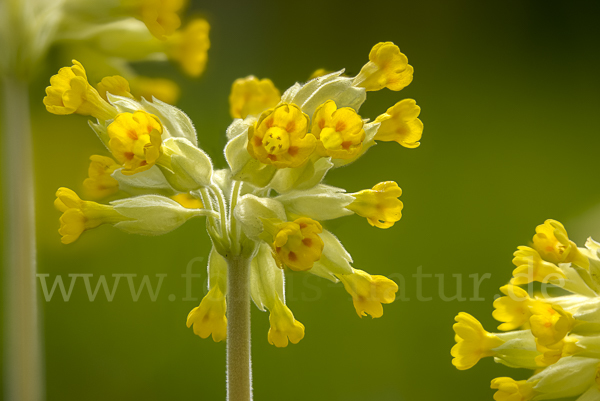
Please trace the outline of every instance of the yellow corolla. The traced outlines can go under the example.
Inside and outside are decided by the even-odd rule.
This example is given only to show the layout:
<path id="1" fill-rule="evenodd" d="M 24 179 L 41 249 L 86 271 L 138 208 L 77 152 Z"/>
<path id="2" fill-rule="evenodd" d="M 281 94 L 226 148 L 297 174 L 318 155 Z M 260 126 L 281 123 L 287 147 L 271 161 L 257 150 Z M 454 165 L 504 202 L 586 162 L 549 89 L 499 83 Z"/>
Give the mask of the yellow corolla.
<path id="1" fill-rule="evenodd" d="M 407 148 L 415 148 L 419 146 L 423 131 L 423 124 L 418 117 L 420 113 L 420 108 L 413 99 L 406 99 L 397 103 L 391 107 L 383 114 L 377 117 L 375 121 L 381 124 L 374 138 L 379 141 L 394 141 Z"/>
<path id="2" fill-rule="evenodd" d="M 245 118 L 249 115 L 257 115 L 269 108 L 273 107 L 278 104 L 281 98 L 279 90 L 274 85 L 270 79 L 264 79 L 260 80 L 253 76 L 249 76 L 245 78 L 240 78 L 233 82 L 229 99 L 231 118 Z"/>
<path id="3" fill-rule="evenodd" d="M 247 149 L 251 156 L 265 164 L 271 164 L 278 168 L 295 167 L 303 166 L 315 149 L 317 141 L 314 135 L 308 133 L 309 118 L 296 104 L 281 104 L 275 108 L 263 112 L 259 119 L 248 131 L 248 142 Z"/>
<path id="4" fill-rule="evenodd" d="M 114 121 L 109 125 L 107 130 L 109 138 L 108 146 L 114 156 L 123 167 L 122 174 L 129 175 L 134 174 L 148 169 L 154 165 L 162 153 L 161 146 L 162 141 L 161 136 L 163 129 L 159 119 L 155 116 L 142 110 L 138 110 L 133 113 L 124 113 L 118 114 Z"/>
<path id="5" fill-rule="evenodd" d="M 363 142 L 365 138 L 365 133 L 363 129 L 364 124 L 361 118 L 354 109 L 347 107 L 338 109 L 334 101 L 330 100 L 317 107 L 313 117 L 311 133 L 319 140 L 317 144 L 317 150 L 321 156 L 327 156 L 337 159 L 350 159 L 354 157 L 361 151 Z"/>
<path id="6" fill-rule="evenodd" d="M 402 215 L 403 203 L 397 198 L 402 195 L 402 191 L 396 183 L 392 181 L 387 181 L 376 184 L 372 189 L 363 190 L 357 193 L 351 194 L 355 199 L 350 205 L 346 206 L 346 208 L 365 218 L 372 226 L 376 226 L 380 228 L 388 228 L 394 225 L 394 223 L 400 220 Z"/>
<path id="7" fill-rule="evenodd" d="M 379 275 L 371 275 L 362 270 L 354 269 L 353 274 L 341 275 L 336 275 L 342 282 L 346 290 L 352 297 L 354 306 L 359 317 L 370 315 L 374 318 L 380 318 L 383 314 L 383 308 L 382 304 L 387 304 L 392 303 L 395 299 L 395 295 L 398 290 L 397 284 L 386 277 Z"/>

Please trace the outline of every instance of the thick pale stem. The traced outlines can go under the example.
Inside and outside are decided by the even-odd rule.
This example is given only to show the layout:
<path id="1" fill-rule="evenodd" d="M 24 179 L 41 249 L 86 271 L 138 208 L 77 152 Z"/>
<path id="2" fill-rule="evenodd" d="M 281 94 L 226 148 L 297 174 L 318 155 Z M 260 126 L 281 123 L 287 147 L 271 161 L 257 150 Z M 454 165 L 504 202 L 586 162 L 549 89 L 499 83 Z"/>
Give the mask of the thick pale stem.
<path id="1" fill-rule="evenodd" d="M 4 95 L 2 167 L 4 183 L 4 274 L 5 318 L 3 332 L 5 351 L 4 371 L 5 375 L 5 400 L 38 401 L 44 399 L 40 331 L 38 324 L 38 308 L 36 296 L 36 286 L 34 198 L 31 135 L 27 84 L 13 77 L 4 77 L 2 84 Z"/>
<path id="2" fill-rule="evenodd" d="M 227 401 L 252 401 L 251 339 L 250 308 L 250 260 L 236 256 L 230 256 L 228 261 L 227 316 L 228 320 L 227 333 Z"/>

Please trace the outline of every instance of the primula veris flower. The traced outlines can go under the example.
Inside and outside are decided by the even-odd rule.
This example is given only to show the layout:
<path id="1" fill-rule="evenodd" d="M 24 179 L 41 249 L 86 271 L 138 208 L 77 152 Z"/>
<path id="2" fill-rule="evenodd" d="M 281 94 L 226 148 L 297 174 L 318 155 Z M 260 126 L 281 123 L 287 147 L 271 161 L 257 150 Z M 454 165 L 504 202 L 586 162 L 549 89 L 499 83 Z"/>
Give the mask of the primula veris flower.
<path id="1" fill-rule="evenodd" d="M 355 84 L 364 88 L 368 91 L 376 91 L 386 87 L 391 90 L 398 91 L 409 85 L 412 81 L 414 68 L 409 65 L 407 57 L 402 53 L 396 45 L 391 42 L 386 42 L 375 45 L 369 55 L 369 62 L 362 69 L 359 74 L 355 79 Z"/>
<path id="2" fill-rule="evenodd" d="M 504 331 L 513 330 L 529 324 L 529 318 L 533 315 L 529 307 L 537 301 L 530 298 L 527 292 L 521 288 L 513 285 L 505 285 L 499 289 L 505 296 L 497 298 L 492 305 L 494 306 L 493 317 L 497 320 L 503 323 L 497 328 Z"/>
<path id="3" fill-rule="evenodd" d="M 320 259 L 324 244 L 318 234 L 322 232 L 322 227 L 320 223 L 310 218 L 302 217 L 290 222 L 264 221 L 265 231 L 269 233 L 273 238 L 272 248 L 276 262 L 281 266 L 285 265 L 293 270 L 302 271 L 310 269 L 316 261 Z"/>
<path id="4" fill-rule="evenodd" d="M 543 224 L 536 227 L 536 234 L 533 238 L 533 243 L 534 247 L 539 253 L 543 259 L 553 263 L 567 263 L 572 262 L 586 269 L 589 264 L 587 260 L 579 251 L 576 244 L 569 240 L 567 233 L 564 227 L 560 222 L 553 220 L 546 220 Z"/>
<path id="5" fill-rule="evenodd" d="M 102 199 L 114 194 L 119 191 L 119 182 L 111 175 L 115 170 L 121 167 L 121 165 L 117 164 L 112 158 L 99 155 L 94 155 L 90 157 L 90 165 L 88 169 L 88 178 L 84 180 L 83 185 L 86 197 L 93 199 Z"/>
<path id="6" fill-rule="evenodd" d="M 355 269 L 352 274 L 336 275 L 342 282 L 346 290 L 352 297 L 354 306 L 359 317 L 370 315 L 374 318 L 380 318 L 383 314 L 383 309 L 382 304 L 387 304 L 392 303 L 395 299 L 395 294 L 398 290 L 397 284 L 391 280 L 383 276 L 371 275 L 361 270 Z"/>
<path id="7" fill-rule="evenodd" d="M 62 236 L 62 244 L 69 244 L 77 240 L 84 231 L 94 228 L 107 223 L 112 224 L 126 219 L 109 206 L 103 205 L 94 202 L 81 200 L 74 191 L 67 188 L 60 188 L 56 194 L 57 197 L 54 203 L 55 207 L 64 214 L 60 218 L 61 225 L 59 232 Z"/>
<path id="8" fill-rule="evenodd" d="M 129 98 L 134 99 L 134 96 L 130 93 L 131 91 L 129 82 L 124 78 L 118 75 L 112 76 L 104 77 L 96 86 L 99 93 L 103 99 L 108 101 L 107 92 L 113 95 L 115 95 Z"/>
<path id="9" fill-rule="evenodd" d="M 276 106 L 281 99 L 280 91 L 274 85 L 270 79 L 264 79 L 260 80 L 252 75 L 247 77 L 235 80 L 232 86 L 229 98 L 230 110 L 230 114 L 232 118 L 245 118 L 249 115 L 259 115 L 263 110 Z"/>
<path id="10" fill-rule="evenodd" d="M 533 281 L 545 283 L 554 280 L 565 278 L 565 274 L 554 264 L 543 260 L 535 249 L 524 246 L 519 246 L 517 251 L 514 253 L 513 264 L 518 267 L 513 270 L 513 276 L 511 283 L 518 285 L 528 284 Z"/>
<path id="11" fill-rule="evenodd" d="M 108 146 L 114 156 L 123 166 L 122 174 L 132 174 L 146 170 L 154 165 L 162 153 L 161 146 L 162 141 L 161 137 L 163 129 L 159 120 L 156 116 L 141 110 L 131 113 L 120 113 L 108 127 L 107 131 L 109 139 Z"/>
<path id="12" fill-rule="evenodd" d="M 399 188 L 398 184 L 392 181 L 378 183 L 371 189 L 364 190 L 351 195 L 356 199 L 351 203 L 346 208 L 365 218 L 373 226 L 381 228 L 388 228 L 401 219 L 403 204 L 398 198 L 402 194 L 402 190 Z"/>
<path id="13" fill-rule="evenodd" d="M 309 118 L 296 104 L 284 104 L 263 113 L 255 124 L 248 129 L 248 153 L 264 164 L 271 164 L 278 168 L 299 167 L 304 164 L 315 149 L 317 140 L 314 135 L 308 133 Z"/>
<path id="14" fill-rule="evenodd" d="M 364 123 L 356 111 L 348 107 L 338 109 L 334 101 L 328 101 L 317 108 L 312 119 L 312 128 L 311 133 L 318 139 L 317 150 L 321 156 L 329 156 L 336 159 L 349 159 L 354 157 L 360 152 L 365 136 L 363 128 Z"/>
<path id="15" fill-rule="evenodd" d="M 462 371 L 470 368 L 477 364 L 482 357 L 494 356 L 494 349 L 500 346 L 505 342 L 496 335 L 485 331 L 480 322 L 472 316 L 466 313 L 462 312 L 455 317 L 456 322 L 453 327 L 456 334 L 457 343 L 452 349 L 451 353 L 454 358 L 451 363 Z"/>
<path id="16" fill-rule="evenodd" d="M 381 124 L 360 116 L 359 109 L 366 99 L 367 90 L 355 78 L 343 76 L 343 70 L 290 86 L 281 96 L 271 81 L 249 77 L 234 84 L 230 98 L 233 120 L 226 132 L 228 142 L 224 150 L 228 168 L 214 169 L 211 158 L 200 148 L 194 124 L 184 112 L 152 96 L 139 98 L 125 77 L 112 75 L 102 80 L 98 85 L 115 115 L 88 124 L 112 153 L 116 163 L 98 159 L 97 174 L 118 182 L 119 195 L 131 195 L 103 205 L 115 215 L 109 223 L 126 232 L 144 235 L 160 235 L 174 230 L 191 218 L 205 216 L 207 232 L 213 245 L 208 264 L 208 292 L 198 306 L 189 313 L 187 324 L 201 337 L 221 341 L 229 335 L 236 305 L 234 291 L 240 292 L 240 274 L 246 278 L 250 296 L 260 311 L 269 311 L 270 329 L 265 338 L 278 348 L 297 343 L 304 337 L 305 329 L 286 304 L 284 275 L 303 271 L 342 285 L 351 296 L 357 315 L 377 318 L 383 315 L 383 305 L 394 301 L 398 286 L 392 280 L 355 268 L 350 254 L 332 232 L 324 229 L 321 222 L 357 213 L 367 218 L 371 225 L 388 228 L 401 218 L 401 190 L 395 182 L 381 182 L 371 189 L 354 193 L 322 183 L 330 170 L 356 161 L 372 147 Z M 378 75 L 390 68 L 385 62 L 367 73 Z M 180 39 L 175 35 L 162 44 L 167 47 Z M 530 333 L 523 341 L 536 343 Z M 386 44 L 393 54 L 395 45 Z"/>
<path id="17" fill-rule="evenodd" d="M 210 27 L 207 21 L 203 19 L 193 19 L 183 30 L 174 32 L 167 40 L 167 53 L 170 59 L 177 61 L 180 65 L 184 72 L 193 77 L 197 77 L 201 75 L 205 68 L 207 60 L 207 52 L 210 47 L 210 41 L 208 36 Z"/>
<path id="18" fill-rule="evenodd" d="M 269 343 L 278 347 L 286 347 L 288 344 L 288 340 L 294 344 L 296 344 L 304 338 L 305 326 L 296 320 L 295 319 L 290 309 L 276 296 L 273 307 L 270 311 L 269 322 L 270 320 L 270 328 L 268 332 L 268 339 Z"/>
<path id="19" fill-rule="evenodd" d="M 420 145 L 420 141 L 423 131 L 423 124 L 418 117 L 420 113 L 420 107 L 416 105 L 415 101 L 411 99 L 405 99 L 390 108 L 383 114 L 377 117 L 376 122 L 380 122 L 381 125 L 374 138 L 375 140 L 384 141 L 394 141 L 407 148 L 416 148 Z"/>
<path id="20" fill-rule="evenodd" d="M 61 68 L 58 73 L 50 79 L 51 86 L 46 88 L 46 96 L 43 100 L 47 110 L 52 113 L 59 115 L 76 114 L 89 115 L 101 119 L 106 120 L 114 118 L 117 113 L 115 108 L 101 98 L 97 90 L 88 83 L 86 73 L 84 67 L 77 60 L 72 60 L 74 66 Z"/>
<path id="21" fill-rule="evenodd" d="M 498 377 L 500 378 L 493 379 L 491 383 L 491 388 L 497 390 L 493 397 L 494 401 L 527 401 L 532 399 L 537 394 L 534 390 L 535 383 L 529 382 L 524 380 L 516 381 L 509 377 Z"/>
<path id="22" fill-rule="evenodd" d="M 564 225 L 554 220 L 548 220 L 537 228 L 532 247 L 519 246 L 513 262 L 517 266 L 510 284 L 499 288 L 505 296 L 495 299 L 493 317 L 502 323 L 498 328 L 506 333 L 487 333 L 480 338 L 497 338 L 503 342 L 469 349 L 461 348 L 463 339 L 457 330 L 456 343 L 451 352 L 454 357 L 453 364 L 460 369 L 467 369 L 474 366 L 480 355 L 493 356 L 495 361 L 512 368 L 530 369 L 533 373 L 528 380 L 517 381 L 504 377 L 492 380 L 492 389 L 498 390 L 494 395 L 494 399 L 499 401 L 560 399 L 578 396 L 577 401 L 600 400 L 600 363 L 600 333 L 598 322 L 600 311 L 600 282 L 598 274 L 600 270 L 600 245 L 590 238 L 582 249 L 569 240 Z M 542 294 L 533 297 L 517 284 L 528 284 L 532 281 L 561 288 L 561 295 L 554 295 L 542 286 Z"/>

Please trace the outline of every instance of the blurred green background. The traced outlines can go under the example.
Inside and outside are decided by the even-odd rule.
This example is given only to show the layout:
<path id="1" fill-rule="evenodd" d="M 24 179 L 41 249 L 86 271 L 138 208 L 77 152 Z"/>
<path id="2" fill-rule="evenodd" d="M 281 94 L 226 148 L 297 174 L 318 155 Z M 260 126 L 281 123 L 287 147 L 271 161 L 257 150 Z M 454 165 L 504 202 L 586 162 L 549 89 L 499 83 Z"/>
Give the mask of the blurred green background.
<path id="1" fill-rule="evenodd" d="M 383 142 L 355 164 L 328 174 L 327 183 L 355 192 L 386 180 L 396 180 L 403 190 L 404 217 L 388 231 L 369 226 L 363 217 L 353 216 L 327 224 L 353 255 L 356 267 L 374 274 L 405 277 L 405 300 L 386 306 L 382 319 L 358 318 L 344 287 L 304 274 L 288 275 L 288 305 L 306 328 L 305 340 L 281 350 L 267 343 L 268 315 L 252 308 L 254 387 L 256 400 L 491 400 L 490 379 L 501 376 L 525 379 L 530 372 L 509 369 L 486 358 L 470 371 L 460 372 L 451 366 L 452 320 L 460 310 L 474 314 L 490 332 L 498 324 L 491 317 L 493 297 L 510 276 L 512 252 L 531 238 L 535 227 L 549 217 L 564 222 L 571 237 L 581 245 L 589 234 L 600 238 L 600 188 L 598 181 L 600 134 L 598 115 L 600 104 L 598 3 L 594 2 L 524 1 L 377 1 L 361 2 L 308 0 L 300 2 L 195 2 L 191 8 L 211 22 L 211 46 L 206 73 L 198 80 L 187 80 L 172 65 L 140 66 L 144 72 L 176 79 L 183 89 L 179 106 L 194 120 L 202 146 L 220 167 L 225 167 L 222 151 L 229 122 L 228 99 L 231 82 L 248 74 L 270 78 L 282 91 L 297 81 L 305 81 L 316 68 L 341 69 L 355 75 L 366 61 L 370 48 L 379 41 L 395 41 L 415 68 L 414 82 L 402 92 L 371 92 L 360 114 L 373 119 L 402 98 L 415 98 L 421 107 L 425 129 L 421 147 L 413 150 Z M 62 245 L 57 231 L 59 214 L 52 205 L 57 187 L 65 186 L 80 192 L 90 154 L 103 154 L 103 148 L 82 116 L 61 117 L 47 113 L 42 104 L 45 85 L 63 61 L 50 55 L 46 68 L 32 89 L 35 146 L 39 271 L 50 276 L 87 273 L 102 275 L 132 273 L 142 275 L 167 274 L 156 302 L 151 302 L 146 292 L 134 303 L 123 278 L 112 303 L 102 294 L 90 303 L 80 279 L 67 303 L 57 293 L 51 302 L 43 302 L 48 401 L 225 399 L 225 344 L 201 339 L 185 326 L 186 315 L 199 302 L 185 301 L 185 282 L 180 276 L 191 259 L 207 256 L 211 246 L 200 219 L 189 222 L 178 230 L 162 237 L 135 237 L 106 226 L 86 233 L 72 246 Z M 481 285 L 480 294 L 486 301 L 442 301 L 437 277 L 423 279 L 423 295 L 434 299 L 418 302 L 415 274 L 420 266 L 424 274 L 445 274 L 446 296 L 457 293 L 453 274 L 462 274 L 464 298 L 474 297 L 471 274 L 492 274 Z M 205 290 L 205 263 L 196 263 L 193 295 L 200 298 Z"/>

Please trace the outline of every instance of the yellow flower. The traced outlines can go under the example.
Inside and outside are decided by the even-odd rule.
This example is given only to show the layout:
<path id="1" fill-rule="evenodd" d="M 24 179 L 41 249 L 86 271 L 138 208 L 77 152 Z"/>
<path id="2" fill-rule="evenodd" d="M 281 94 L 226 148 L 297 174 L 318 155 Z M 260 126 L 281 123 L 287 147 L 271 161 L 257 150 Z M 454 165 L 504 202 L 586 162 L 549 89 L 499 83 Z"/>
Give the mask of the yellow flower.
<path id="1" fill-rule="evenodd" d="M 271 164 L 278 168 L 299 167 L 305 163 L 314 151 L 317 141 L 314 135 L 308 133 L 309 118 L 296 104 L 282 104 L 274 108 L 263 112 L 259 119 L 248 131 L 248 142 L 247 149 L 251 156 L 265 164 Z"/>
<path id="2" fill-rule="evenodd" d="M 107 130 L 109 138 L 108 146 L 117 161 L 123 165 L 123 174 L 130 175 L 146 170 L 153 166 L 161 155 L 161 143 L 162 125 L 157 117 L 142 110 L 138 110 L 133 113 L 122 113 L 118 114 L 114 121 L 109 125 Z"/>
<path id="3" fill-rule="evenodd" d="M 259 80 L 253 76 L 249 76 L 245 78 L 240 78 L 233 82 L 229 99 L 231 118 L 245 118 L 249 115 L 256 115 L 269 108 L 273 107 L 279 103 L 281 99 L 280 92 L 274 85 L 270 79 L 265 79 Z"/>
<path id="4" fill-rule="evenodd" d="M 496 353 L 492 350 L 502 345 L 505 342 L 495 335 L 484 330 L 480 322 L 472 316 L 464 312 L 460 312 L 455 318 L 456 322 L 453 326 L 457 343 L 452 347 L 451 354 L 454 357 L 451 363 L 460 370 L 470 369 L 483 357 L 493 356 Z"/>
<path id="5" fill-rule="evenodd" d="M 330 71 L 323 68 L 321 68 L 316 70 L 310 75 L 309 80 L 316 78 L 332 73 L 334 71 Z"/>
<path id="6" fill-rule="evenodd" d="M 420 113 L 420 108 L 413 99 L 406 99 L 397 103 L 391 107 L 383 114 L 377 117 L 376 122 L 380 122 L 381 124 L 374 138 L 375 140 L 384 141 L 394 141 L 407 148 L 415 148 L 419 146 L 423 130 L 423 124 L 418 117 Z"/>
<path id="7" fill-rule="evenodd" d="M 268 339 L 269 343 L 278 347 L 286 347 L 288 344 L 288 340 L 294 344 L 296 344 L 304 338 L 304 333 L 305 329 L 304 325 L 296 320 L 295 319 L 290 309 L 282 302 L 276 293 L 274 305 L 270 311 L 269 322 L 270 320 L 270 328 L 268 334 Z"/>
<path id="8" fill-rule="evenodd" d="M 547 367 L 557 362 L 563 357 L 572 356 L 585 349 L 580 347 L 576 343 L 579 341 L 575 338 L 567 337 L 557 343 L 547 347 L 538 343 L 537 346 L 537 350 L 543 353 L 535 358 L 536 363 L 541 367 Z"/>
<path id="9" fill-rule="evenodd" d="M 342 282 L 346 290 L 352 297 L 355 309 L 359 317 L 370 315 L 374 318 L 380 318 L 383 314 L 383 308 L 382 304 L 387 304 L 392 303 L 395 299 L 395 294 L 398 290 L 397 284 L 386 277 L 379 275 L 371 275 L 362 270 L 354 269 L 353 274 L 343 275 L 336 275 Z"/>
<path id="10" fill-rule="evenodd" d="M 505 285 L 499 289 L 506 295 L 497 299 L 492 303 L 495 309 L 492 314 L 495 319 L 503 323 L 497 327 L 499 330 L 508 331 L 527 325 L 532 314 L 528 306 L 535 304 L 536 301 L 530 298 L 527 292 L 519 287 L 512 285 Z"/>
<path id="11" fill-rule="evenodd" d="M 127 219 L 115 211 L 112 206 L 102 205 L 95 202 L 81 200 L 74 191 L 67 188 L 59 188 L 56 194 L 57 198 L 54 203 L 55 207 L 63 213 L 60 219 L 61 226 L 58 233 L 62 235 L 61 242 L 64 244 L 69 244 L 77 240 L 84 231 L 97 227 L 103 224 L 113 224 Z"/>
<path id="12" fill-rule="evenodd" d="M 365 218 L 372 226 L 376 226 L 380 228 L 388 228 L 394 225 L 394 223 L 400 220 L 402 215 L 403 203 L 397 198 L 402 195 L 402 191 L 396 183 L 392 181 L 387 181 L 376 184 L 371 190 L 363 190 L 357 193 L 351 194 L 355 199 L 350 205 L 346 206 L 346 208 Z"/>
<path id="13" fill-rule="evenodd" d="M 184 6 L 186 2 L 183 0 L 133 0 L 133 3 L 138 3 L 134 5 L 137 12 L 137 18 L 141 20 L 146 26 L 152 35 L 161 40 L 165 40 L 169 36 L 173 34 L 178 27 L 182 24 L 178 13 Z M 132 0 L 125 0 L 126 3 Z"/>
<path id="14" fill-rule="evenodd" d="M 90 165 L 88 169 L 88 175 L 89 177 L 84 180 L 83 184 L 86 196 L 91 199 L 101 199 L 109 196 L 119 191 L 119 184 L 117 180 L 110 175 L 121 166 L 115 162 L 112 158 L 99 155 L 94 155 L 90 157 Z"/>
<path id="15" fill-rule="evenodd" d="M 199 306 L 193 309 L 188 315 L 186 324 L 189 329 L 193 324 L 193 329 L 194 333 L 204 339 L 211 335 L 215 342 L 219 342 L 227 338 L 226 298 L 218 284 L 214 285 L 202 300 Z"/>
<path id="16" fill-rule="evenodd" d="M 142 97 L 150 101 L 154 97 L 168 104 L 175 104 L 180 96 L 180 88 L 174 81 L 162 78 L 153 78 L 139 76 L 131 80 L 131 93 L 136 97 L 140 98 Z"/>
<path id="17" fill-rule="evenodd" d="M 195 197 L 188 193 L 180 193 L 170 197 L 184 207 L 191 209 L 203 209 L 203 204 L 201 200 Z"/>
<path id="18" fill-rule="evenodd" d="M 567 233 L 563 225 L 557 221 L 549 219 L 542 224 L 536 227 L 536 233 L 533 238 L 533 245 L 543 259 L 555 264 L 562 263 L 573 263 L 583 268 L 589 268 L 589 261 L 578 249 L 576 244 L 569 240 Z"/>
<path id="19" fill-rule="evenodd" d="M 320 223 L 310 218 L 302 217 L 292 222 L 284 222 L 276 223 L 266 220 L 263 221 L 265 229 L 273 238 L 272 248 L 274 258 L 279 266 L 285 265 L 291 269 L 297 271 L 303 271 L 311 269 L 313 264 L 320 259 L 324 244 L 318 234 L 322 232 L 322 227 Z"/>
<path id="20" fill-rule="evenodd" d="M 49 112 L 58 115 L 66 115 L 75 113 L 83 115 L 90 115 L 101 120 L 108 120 L 114 118 L 117 113 L 116 109 L 102 99 L 97 90 L 92 87 L 88 82 L 85 70 L 82 64 L 75 60 L 72 60 L 74 66 L 61 68 L 57 74 L 51 77 L 50 82 L 51 85 L 46 88 L 46 95 L 43 100 L 43 102 Z"/>
<path id="21" fill-rule="evenodd" d="M 545 283 L 562 278 L 565 278 L 565 274 L 557 266 L 552 263 L 544 261 L 536 250 L 525 246 L 519 246 L 514 255 L 513 264 L 518 267 L 513 270 L 513 277 L 510 283 L 517 285 L 527 284 L 533 281 Z"/>
<path id="22" fill-rule="evenodd" d="M 207 60 L 207 52 L 210 47 L 209 32 L 210 27 L 207 21 L 203 19 L 195 19 L 189 23 L 185 29 L 175 32 L 172 36 L 168 38 L 166 51 L 169 57 L 180 64 L 185 73 L 193 77 L 197 77 L 201 75 L 205 68 Z"/>
<path id="23" fill-rule="evenodd" d="M 539 302 L 529 306 L 532 314 L 529 320 L 531 327 L 531 333 L 536 337 L 538 344 L 548 347 L 559 342 L 570 332 L 573 327 L 575 322 L 570 312 L 564 311 L 559 305 L 553 305 L 543 302 Z"/>
<path id="24" fill-rule="evenodd" d="M 101 82 L 97 84 L 97 88 L 99 93 L 104 100 L 108 100 L 106 93 L 108 92 L 113 95 L 121 96 L 130 98 L 134 98 L 131 93 L 129 82 L 124 78 L 120 76 L 117 75 L 113 76 L 104 77 Z"/>
<path id="25" fill-rule="evenodd" d="M 318 107 L 313 115 L 311 132 L 319 141 L 317 144 L 317 151 L 322 156 L 329 156 L 335 159 L 350 159 L 357 155 L 362 149 L 362 144 L 365 138 L 365 132 L 363 128 L 364 123 L 355 110 L 349 107 L 338 109 L 334 101 L 329 100 Z"/>
<path id="26" fill-rule="evenodd" d="M 409 85 L 412 81 L 414 68 L 408 64 L 407 58 L 393 42 L 381 42 L 373 47 L 369 55 L 369 62 L 363 66 L 359 74 L 354 81 L 354 85 L 365 88 L 368 91 L 376 91 L 386 87 L 391 90 L 398 91 Z"/>
<path id="27" fill-rule="evenodd" d="M 537 382 L 529 382 L 524 380 L 520 381 L 516 381 L 509 377 L 498 377 L 500 378 L 493 379 L 491 383 L 491 388 L 497 390 L 493 397 L 494 401 L 527 401 L 532 399 L 537 393 L 533 388 Z"/>

